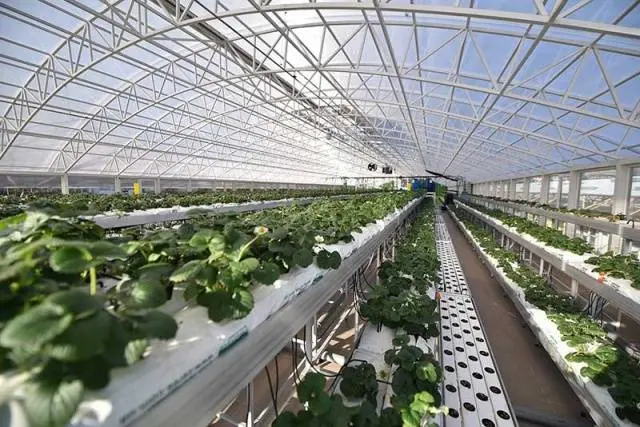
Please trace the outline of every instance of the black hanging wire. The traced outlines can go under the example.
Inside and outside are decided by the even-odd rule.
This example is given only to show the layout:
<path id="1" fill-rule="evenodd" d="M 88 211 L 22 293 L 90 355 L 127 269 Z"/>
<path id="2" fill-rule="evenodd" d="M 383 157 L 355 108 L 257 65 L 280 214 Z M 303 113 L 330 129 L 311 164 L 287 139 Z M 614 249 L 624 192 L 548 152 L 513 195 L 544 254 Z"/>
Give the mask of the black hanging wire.
<path id="1" fill-rule="evenodd" d="M 591 291 L 589 295 L 588 303 L 583 312 L 585 313 L 594 319 L 602 321 L 602 316 L 604 308 L 608 303 L 606 299 L 596 294 L 595 292 Z"/>
<path id="2" fill-rule="evenodd" d="M 273 385 L 270 373 L 268 366 L 264 368 L 266 373 L 269 386 L 270 395 L 274 409 L 275 415 L 277 418 L 278 414 L 277 396 L 279 384 L 278 385 L 279 376 L 278 367 L 277 369 L 278 364 L 277 360 L 279 355 L 276 355 L 275 361 L 276 365 L 276 388 L 274 393 Z"/>

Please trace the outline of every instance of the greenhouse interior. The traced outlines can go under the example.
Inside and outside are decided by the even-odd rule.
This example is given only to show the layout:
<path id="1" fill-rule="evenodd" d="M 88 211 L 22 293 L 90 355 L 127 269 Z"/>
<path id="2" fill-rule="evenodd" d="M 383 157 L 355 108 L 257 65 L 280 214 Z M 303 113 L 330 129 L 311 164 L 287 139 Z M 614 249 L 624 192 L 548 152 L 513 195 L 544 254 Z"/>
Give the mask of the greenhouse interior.
<path id="1" fill-rule="evenodd" d="M 0 427 L 511 427 L 640 426 L 640 0 L 0 0 L 0 388 Z"/>

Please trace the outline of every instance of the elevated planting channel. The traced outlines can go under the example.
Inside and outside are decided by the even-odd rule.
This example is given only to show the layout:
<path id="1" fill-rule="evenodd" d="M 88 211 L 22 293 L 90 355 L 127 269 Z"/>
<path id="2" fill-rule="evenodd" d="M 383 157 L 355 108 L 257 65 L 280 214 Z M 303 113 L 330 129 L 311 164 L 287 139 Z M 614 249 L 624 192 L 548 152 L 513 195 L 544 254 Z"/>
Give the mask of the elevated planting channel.
<path id="1" fill-rule="evenodd" d="M 440 348 L 444 382 L 443 399 L 444 405 L 450 409 L 443 420 L 443 426 L 517 426 L 510 403 L 502 382 L 474 304 L 465 278 L 447 229 L 439 226 L 444 224 L 440 213 L 436 223 L 437 239 L 436 246 L 440 263 L 439 308 L 440 312 Z"/>

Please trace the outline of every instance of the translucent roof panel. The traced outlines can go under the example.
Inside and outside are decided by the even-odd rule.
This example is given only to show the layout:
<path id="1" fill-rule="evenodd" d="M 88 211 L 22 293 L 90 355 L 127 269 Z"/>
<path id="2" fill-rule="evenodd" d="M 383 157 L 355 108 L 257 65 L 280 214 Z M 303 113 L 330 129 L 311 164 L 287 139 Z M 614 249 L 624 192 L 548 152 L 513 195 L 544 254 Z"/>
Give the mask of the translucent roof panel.
<path id="1" fill-rule="evenodd" d="M 23 172 L 32 173 L 206 179 L 240 179 L 322 183 L 339 176 L 368 176 L 367 164 L 390 165 L 398 175 L 422 175 L 428 170 L 479 181 L 570 169 L 640 156 L 640 8 L 638 0 L 558 0 L 320 0 L 313 2 L 302 0 L 3 0 L 0 4 L 0 80 L 0 173 Z"/>

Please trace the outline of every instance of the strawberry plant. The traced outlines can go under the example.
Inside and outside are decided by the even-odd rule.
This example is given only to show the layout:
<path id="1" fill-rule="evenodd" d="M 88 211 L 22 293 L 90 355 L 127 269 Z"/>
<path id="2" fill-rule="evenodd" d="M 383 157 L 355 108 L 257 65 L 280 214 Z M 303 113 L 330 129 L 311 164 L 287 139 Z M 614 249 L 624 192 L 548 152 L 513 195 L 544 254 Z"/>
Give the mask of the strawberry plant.
<path id="1" fill-rule="evenodd" d="M 527 234 L 548 245 L 556 248 L 566 250 L 580 255 L 593 251 L 593 247 L 583 239 L 577 237 L 571 238 L 565 235 L 562 231 L 547 227 L 541 226 L 534 222 L 517 216 L 507 214 L 497 209 L 488 209 L 483 206 L 472 203 L 466 203 L 471 207 L 501 221 L 507 226 L 516 228 L 519 233 Z"/>
<path id="2" fill-rule="evenodd" d="M 341 375 L 340 390 L 345 397 L 358 399 L 363 398 L 375 405 L 378 391 L 378 385 L 375 368 L 370 363 L 362 363 L 355 366 L 347 366 L 342 370 Z"/>
<path id="3" fill-rule="evenodd" d="M 571 296 L 561 294 L 546 283 L 545 279 L 523 265 L 514 266 L 510 263 L 500 266 L 506 275 L 524 290 L 525 300 L 547 313 L 547 317 L 555 323 L 563 341 L 575 350 L 567 355 L 566 359 L 571 362 L 577 362 L 586 364 L 580 370 L 580 374 L 602 387 L 606 387 L 613 400 L 619 405 L 616 409 L 616 413 L 620 419 L 626 419 L 635 423 L 640 423 L 640 385 L 637 380 L 640 375 L 640 368 L 636 361 L 609 339 L 604 329 L 593 319 L 585 315 L 579 308 Z M 479 242 L 481 247 L 497 259 L 499 254 L 510 252 L 496 245 L 493 236 L 470 221 L 462 209 L 456 209 L 456 214 L 470 232 Z"/>
<path id="4" fill-rule="evenodd" d="M 409 337 L 405 335 L 400 335 L 393 339 L 394 348 L 387 350 L 384 357 L 386 364 L 397 367 L 393 373 L 391 382 L 394 395 L 391 400 L 392 404 L 395 408 L 405 409 L 409 407 L 415 395 L 422 392 L 428 392 L 433 399 L 433 406 L 440 407 L 441 399 L 438 388 L 442 376 L 442 372 L 433 355 L 424 352 L 419 348 L 409 344 Z"/>
<path id="5" fill-rule="evenodd" d="M 640 260 L 638 260 L 637 254 L 623 255 L 620 254 L 616 255 L 611 252 L 608 252 L 602 255 L 590 257 L 584 261 L 588 264 L 591 264 L 597 266 L 592 270 L 601 273 L 606 273 L 610 276 L 616 278 L 623 278 L 632 281 L 632 286 L 635 288 L 640 289 Z"/>
<path id="6" fill-rule="evenodd" d="M 241 203 L 253 201 L 278 200 L 293 198 L 316 197 L 370 193 L 382 193 L 381 189 L 366 189 L 340 188 L 338 189 L 270 189 L 266 190 L 252 189 L 222 190 L 204 190 L 200 191 L 156 194 L 149 194 L 145 193 L 134 197 L 130 195 L 119 193 L 108 195 L 89 193 L 74 193 L 66 195 L 58 193 L 31 193 L 15 195 L 0 195 L 0 218 L 16 215 L 24 211 L 45 211 L 49 213 L 67 217 L 81 215 L 92 215 L 110 211 L 125 212 L 179 206 L 186 207 L 190 206 L 209 205 L 220 203 Z"/>
<path id="7" fill-rule="evenodd" d="M 178 326 L 172 317 L 153 309 L 166 302 L 166 294 L 159 284 L 149 279 L 131 282 L 126 292 L 117 295 L 117 309 L 106 297 L 97 294 L 99 272 L 109 261 L 126 258 L 126 251 L 119 246 L 104 240 L 102 231 L 92 223 L 75 219 L 65 219 L 29 213 L 0 222 L 0 245 L 3 254 L 0 260 L 2 298 L 1 365 L 3 371 L 11 370 L 23 372 L 15 386 L 24 385 L 24 406 L 28 419 L 33 426 L 63 426 L 71 417 L 86 391 L 104 388 L 108 383 L 113 369 L 134 363 L 141 358 L 151 339 L 168 339 L 174 337 Z"/>
<path id="8" fill-rule="evenodd" d="M 353 240 L 352 232 L 400 208 L 416 196 L 408 193 L 394 193 L 368 199 L 336 200 L 262 213 L 222 216 L 200 216 L 173 228 L 151 227 L 120 230 L 117 236 L 107 236 L 104 230 L 91 221 L 39 212 L 26 212 L 0 220 L 0 369 L 10 376 L 10 389 L 4 390 L 2 400 L 15 397 L 14 390 L 20 390 L 27 416 L 32 426 L 63 426 L 72 417 L 87 390 L 101 389 L 108 385 L 113 370 L 141 360 L 152 339 L 172 339 L 178 326 L 172 317 L 158 310 L 170 297 L 174 282 L 184 285 L 184 296 L 205 306 L 211 319 L 219 321 L 246 316 L 253 307 L 252 288 L 257 285 L 274 283 L 281 274 L 297 267 L 307 267 L 315 262 L 320 268 L 338 268 L 341 262 L 340 254 L 323 248 L 321 244 Z M 118 284 L 103 293 L 100 288 L 103 278 L 113 278 Z"/>

